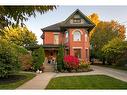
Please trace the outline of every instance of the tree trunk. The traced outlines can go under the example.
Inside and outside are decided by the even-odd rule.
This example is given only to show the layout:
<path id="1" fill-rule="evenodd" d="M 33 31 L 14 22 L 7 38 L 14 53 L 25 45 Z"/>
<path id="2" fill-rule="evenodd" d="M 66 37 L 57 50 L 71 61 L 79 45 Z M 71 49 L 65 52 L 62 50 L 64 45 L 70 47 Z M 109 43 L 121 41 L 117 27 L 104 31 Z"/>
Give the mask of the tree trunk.
<path id="1" fill-rule="evenodd" d="M 105 58 L 103 58 L 102 61 L 103 63 L 101 64 L 105 65 Z"/>
<path id="2" fill-rule="evenodd" d="M 112 65 L 112 61 L 110 60 L 108 60 L 108 65 Z"/>

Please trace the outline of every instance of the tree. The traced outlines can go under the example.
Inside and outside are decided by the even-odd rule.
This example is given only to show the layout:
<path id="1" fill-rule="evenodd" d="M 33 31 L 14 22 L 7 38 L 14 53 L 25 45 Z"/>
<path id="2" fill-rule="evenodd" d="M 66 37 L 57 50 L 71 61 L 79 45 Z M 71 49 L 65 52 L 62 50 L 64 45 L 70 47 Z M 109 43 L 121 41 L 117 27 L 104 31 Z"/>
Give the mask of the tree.
<path id="1" fill-rule="evenodd" d="M 1 30 L 1 36 L 0 34 L 1 38 L 5 39 L 10 42 L 15 44 L 18 45 L 25 47 L 37 44 L 37 40 L 36 42 L 37 39 L 34 33 L 33 33 L 26 28 L 28 27 L 22 27 L 18 26 L 16 27 L 8 26 L 10 27 L 5 27 L 5 28 Z"/>
<path id="2" fill-rule="evenodd" d="M 88 16 L 91 21 L 96 25 L 92 31 L 91 31 L 89 35 L 90 39 L 91 39 L 92 34 L 95 32 L 95 28 L 98 24 L 100 22 L 98 14 L 94 13 L 92 14 L 89 16 Z"/>
<path id="3" fill-rule="evenodd" d="M 10 25 L 14 24 L 19 25 L 17 24 L 22 24 L 24 20 L 25 21 L 29 19 L 27 18 L 33 16 L 36 17 L 37 12 L 38 13 L 42 14 L 48 11 L 52 10 L 56 8 L 56 6 L 0 6 L 0 28 Z"/>
<path id="4" fill-rule="evenodd" d="M 64 47 L 61 45 L 58 50 L 57 59 L 57 70 L 61 72 L 64 68 Z"/>
<path id="5" fill-rule="evenodd" d="M 104 59 L 104 58 L 103 54 L 101 50 L 103 47 L 103 46 L 107 44 L 108 42 L 109 41 L 116 37 L 122 38 L 120 37 L 124 34 L 121 35 L 120 31 L 116 27 L 112 27 L 114 26 L 112 22 L 106 22 L 100 21 L 102 22 L 99 22 L 95 29 L 95 31 L 91 37 L 91 43 L 94 43 L 94 53 L 97 58 Z M 117 23 L 117 25 L 121 25 L 119 24 Z"/>
<path id="6" fill-rule="evenodd" d="M 112 20 L 110 23 L 110 27 L 111 26 L 113 30 L 118 31 L 119 35 L 119 38 L 124 39 L 125 39 L 125 34 L 126 30 L 125 26 L 120 24 L 116 21 Z"/>
<path id="7" fill-rule="evenodd" d="M 41 46 L 40 48 L 34 51 L 33 50 L 32 56 L 33 54 L 33 66 L 35 70 L 40 70 L 42 65 L 43 64 L 45 59 L 45 55 L 43 47 Z"/>
<path id="8" fill-rule="evenodd" d="M 103 46 L 102 51 L 107 60 L 110 64 L 113 63 L 117 63 L 119 59 L 121 59 L 126 52 L 127 50 L 127 42 L 122 40 L 123 39 L 121 39 L 117 37 L 115 38 L 113 38 L 110 42 L 109 40 L 108 44 L 104 45 L 104 48 Z"/>
<path id="9" fill-rule="evenodd" d="M 0 77 L 7 77 L 7 76 L 15 73 L 19 71 L 20 69 L 20 64 L 19 63 L 17 50 L 12 46 L 14 45 L 10 43 L 3 39 L 0 39 Z"/>

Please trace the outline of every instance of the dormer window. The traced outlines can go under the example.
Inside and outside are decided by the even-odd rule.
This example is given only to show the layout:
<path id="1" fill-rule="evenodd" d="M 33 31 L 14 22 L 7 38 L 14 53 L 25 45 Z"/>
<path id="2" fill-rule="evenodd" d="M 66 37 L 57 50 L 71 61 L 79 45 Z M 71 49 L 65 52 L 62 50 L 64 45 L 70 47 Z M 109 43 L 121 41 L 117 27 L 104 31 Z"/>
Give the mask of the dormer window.
<path id="1" fill-rule="evenodd" d="M 74 15 L 73 19 L 73 23 L 81 23 L 81 17 L 78 15 Z"/>
<path id="2" fill-rule="evenodd" d="M 81 23 L 81 19 L 79 18 L 74 18 L 73 21 L 73 23 Z"/>

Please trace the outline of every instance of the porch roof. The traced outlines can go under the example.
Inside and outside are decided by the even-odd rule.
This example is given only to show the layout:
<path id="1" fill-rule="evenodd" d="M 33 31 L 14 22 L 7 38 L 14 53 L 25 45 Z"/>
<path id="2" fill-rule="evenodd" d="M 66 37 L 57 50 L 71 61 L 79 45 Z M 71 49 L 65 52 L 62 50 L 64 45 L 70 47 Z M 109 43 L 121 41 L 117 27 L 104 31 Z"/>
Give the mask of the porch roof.
<path id="1" fill-rule="evenodd" d="M 58 50 L 59 46 L 60 47 L 59 43 L 58 45 L 54 44 L 44 44 L 43 47 L 45 50 Z M 68 46 L 65 46 L 65 50 L 67 47 Z"/>
<path id="2" fill-rule="evenodd" d="M 60 45 L 50 44 L 44 44 L 43 47 L 45 48 L 49 48 L 53 47 L 58 48 L 59 46 Z"/>
<path id="3" fill-rule="evenodd" d="M 46 50 L 58 50 L 59 45 L 50 44 L 46 44 L 42 46 L 44 47 L 43 48 Z"/>

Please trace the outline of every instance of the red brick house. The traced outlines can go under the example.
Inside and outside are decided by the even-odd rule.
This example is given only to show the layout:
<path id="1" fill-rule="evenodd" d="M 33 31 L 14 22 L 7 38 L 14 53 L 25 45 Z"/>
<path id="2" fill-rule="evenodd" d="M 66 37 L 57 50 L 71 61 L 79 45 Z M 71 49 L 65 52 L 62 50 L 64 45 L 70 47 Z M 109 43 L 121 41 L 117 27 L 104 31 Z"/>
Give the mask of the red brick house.
<path id="1" fill-rule="evenodd" d="M 89 50 L 90 46 L 89 39 L 88 35 L 91 30 L 95 27 L 95 24 L 86 16 L 79 10 L 78 9 L 70 15 L 66 20 L 49 26 L 42 29 L 43 33 L 41 37 L 43 40 L 43 45 L 45 52 L 46 57 L 51 56 L 52 56 L 56 57 L 58 50 L 59 45 L 61 44 L 65 46 L 65 54 L 72 55 L 77 57 L 81 59 L 83 59 L 87 61 L 89 60 Z"/>

